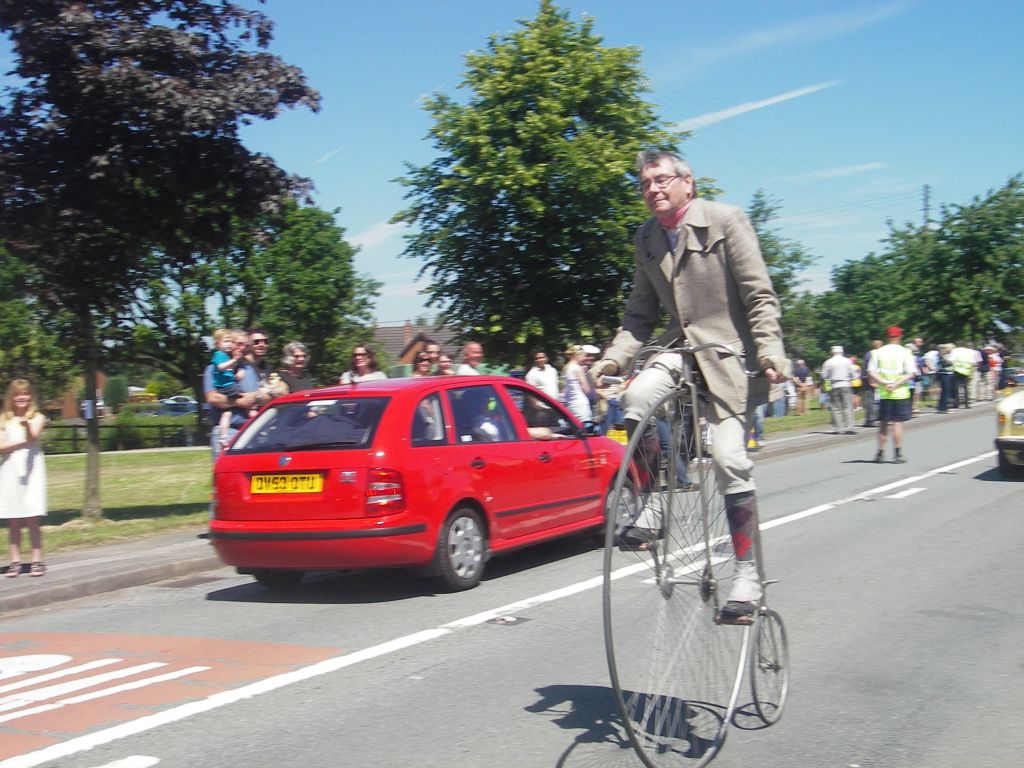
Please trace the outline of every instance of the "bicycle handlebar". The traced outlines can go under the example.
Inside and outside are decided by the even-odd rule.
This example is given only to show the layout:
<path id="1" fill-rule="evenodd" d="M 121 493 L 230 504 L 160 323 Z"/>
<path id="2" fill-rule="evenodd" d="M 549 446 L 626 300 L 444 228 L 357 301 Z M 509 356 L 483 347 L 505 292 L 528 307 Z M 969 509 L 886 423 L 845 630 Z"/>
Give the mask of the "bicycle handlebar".
<path id="1" fill-rule="evenodd" d="M 654 345 L 643 347 L 636 356 L 638 360 L 648 358 L 656 354 L 665 353 L 683 354 L 693 358 L 698 353 L 710 349 L 715 349 L 728 353 L 741 367 L 744 373 L 750 378 L 754 378 L 765 375 L 763 371 L 759 370 L 752 371 L 745 368 L 744 361 L 741 354 L 728 345 L 721 342 L 709 342 L 695 346 L 688 343 L 678 346 L 660 346 Z"/>

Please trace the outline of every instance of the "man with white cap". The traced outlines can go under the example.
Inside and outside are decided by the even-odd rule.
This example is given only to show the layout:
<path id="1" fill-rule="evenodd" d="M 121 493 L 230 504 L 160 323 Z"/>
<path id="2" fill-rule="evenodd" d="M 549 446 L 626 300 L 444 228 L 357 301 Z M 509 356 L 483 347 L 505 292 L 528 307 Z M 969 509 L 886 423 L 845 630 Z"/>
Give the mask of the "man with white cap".
<path id="1" fill-rule="evenodd" d="M 821 370 L 822 383 L 829 395 L 829 404 L 833 420 L 833 434 L 854 434 L 854 415 L 852 382 L 855 372 L 853 363 L 844 355 L 844 347 L 838 345 L 830 347 L 831 356 L 824 364 Z"/>

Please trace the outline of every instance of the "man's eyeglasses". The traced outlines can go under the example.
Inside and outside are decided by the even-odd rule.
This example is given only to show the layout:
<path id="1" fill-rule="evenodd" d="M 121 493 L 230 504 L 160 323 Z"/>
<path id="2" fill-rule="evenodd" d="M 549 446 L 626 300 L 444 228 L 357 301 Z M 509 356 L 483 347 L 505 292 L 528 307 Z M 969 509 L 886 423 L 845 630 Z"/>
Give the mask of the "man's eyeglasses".
<path id="1" fill-rule="evenodd" d="M 670 176 L 658 176 L 651 180 L 645 180 L 639 183 L 638 187 L 641 194 L 646 194 L 654 186 L 662 190 L 668 187 L 672 181 L 681 177 L 678 175 L 674 175 Z"/>
<path id="2" fill-rule="evenodd" d="M 256 339 L 251 339 L 251 344 L 255 345 L 264 344 L 268 344 L 268 339 L 264 338 L 260 338 Z"/>
<path id="3" fill-rule="evenodd" d="M 369 353 L 363 352 L 353 352 L 353 357 L 367 357 Z"/>

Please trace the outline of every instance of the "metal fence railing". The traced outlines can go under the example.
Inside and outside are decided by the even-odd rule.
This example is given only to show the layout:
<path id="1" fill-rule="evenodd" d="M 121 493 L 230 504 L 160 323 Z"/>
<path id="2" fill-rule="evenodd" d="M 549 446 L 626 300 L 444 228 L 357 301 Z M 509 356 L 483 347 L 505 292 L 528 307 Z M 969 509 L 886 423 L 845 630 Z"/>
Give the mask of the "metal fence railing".
<path id="1" fill-rule="evenodd" d="M 101 451 L 112 451 L 148 448 L 186 446 L 203 446 L 209 442 L 208 433 L 198 428 L 193 421 L 188 424 L 121 424 L 99 425 L 99 442 Z M 87 441 L 86 425 L 50 424 L 43 433 L 42 439 L 44 453 L 49 454 L 79 453 L 86 451 Z"/>

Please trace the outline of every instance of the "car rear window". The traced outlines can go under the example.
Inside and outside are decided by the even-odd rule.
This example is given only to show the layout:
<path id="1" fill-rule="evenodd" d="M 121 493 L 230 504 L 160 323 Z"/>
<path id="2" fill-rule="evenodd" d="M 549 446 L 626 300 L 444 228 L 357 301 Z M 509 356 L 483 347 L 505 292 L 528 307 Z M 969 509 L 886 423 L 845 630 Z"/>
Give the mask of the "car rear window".
<path id="1" fill-rule="evenodd" d="M 343 397 L 272 404 L 244 429 L 230 449 L 230 453 L 258 453 L 288 451 L 367 448 L 372 444 L 373 438 L 389 400 L 383 397 Z"/>

